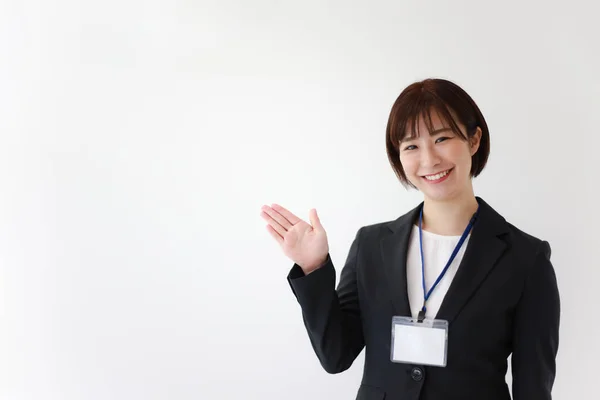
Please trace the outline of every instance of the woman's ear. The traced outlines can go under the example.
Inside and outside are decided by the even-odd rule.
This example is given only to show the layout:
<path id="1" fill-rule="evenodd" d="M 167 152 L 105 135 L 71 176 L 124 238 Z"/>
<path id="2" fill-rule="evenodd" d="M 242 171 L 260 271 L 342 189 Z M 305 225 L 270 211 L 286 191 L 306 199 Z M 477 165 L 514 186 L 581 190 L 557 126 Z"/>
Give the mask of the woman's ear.
<path id="1" fill-rule="evenodd" d="M 479 147 L 481 139 L 482 133 L 481 129 L 478 125 L 475 132 L 473 135 L 469 140 L 470 144 L 470 153 L 472 157 L 477 151 Z"/>

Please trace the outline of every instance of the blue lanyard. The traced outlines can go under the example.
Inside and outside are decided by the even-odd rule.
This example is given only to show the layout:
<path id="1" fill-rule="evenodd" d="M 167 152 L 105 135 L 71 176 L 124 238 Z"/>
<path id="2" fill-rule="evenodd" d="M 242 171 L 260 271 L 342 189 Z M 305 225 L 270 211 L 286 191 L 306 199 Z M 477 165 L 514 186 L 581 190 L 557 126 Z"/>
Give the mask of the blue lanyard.
<path id="1" fill-rule="evenodd" d="M 477 217 L 479 210 L 479 205 L 477 210 L 470 220 L 468 225 L 462 235 L 449 260 L 441 273 L 429 291 L 426 291 L 425 276 L 425 271 L 423 249 L 422 230 L 423 208 L 421 208 L 419 220 L 419 230 L 420 250 L 422 269 L 422 280 L 424 297 L 424 301 L 422 309 L 419 313 L 418 318 L 418 322 L 422 322 L 425 318 L 426 308 L 426 303 L 435 288 L 445 275 L 450 266 L 471 230 Z"/>

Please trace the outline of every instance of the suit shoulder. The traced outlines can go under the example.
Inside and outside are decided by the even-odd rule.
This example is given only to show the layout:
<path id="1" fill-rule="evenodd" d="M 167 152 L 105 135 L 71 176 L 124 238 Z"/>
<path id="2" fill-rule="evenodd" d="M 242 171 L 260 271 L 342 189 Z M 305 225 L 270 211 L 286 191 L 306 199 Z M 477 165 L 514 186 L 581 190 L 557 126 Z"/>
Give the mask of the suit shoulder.
<path id="1" fill-rule="evenodd" d="M 400 229 L 404 229 L 407 225 L 412 225 L 417 217 L 418 215 L 418 206 L 394 219 L 381 221 L 362 226 L 359 230 L 359 234 L 365 237 L 374 238 L 379 238 L 387 235 Z"/>
<path id="2" fill-rule="evenodd" d="M 360 229 L 362 235 L 369 237 L 378 237 L 389 233 L 395 230 L 399 225 L 410 222 L 407 219 L 408 215 L 403 215 L 397 219 L 378 222 L 362 226 Z"/>
<path id="3" fill-rule="evenodd" d="M 380 232 L 382 230 L 388 229 L 388 225 L 394 221 L 392 220 L 388 221 L 386 221 L 365 225 L 360 228 L 364 233 L 364 234 L 368 235 L 376 232 Z"/>
<path id="4" fill-rule="evenodd" d="M 527 254 L 533 256 L 540 252 L 546 253 L 548 257 L 550 254 L 550 244 L 545 240 L 537 237 L 520 229 L 514 225 L 508 222 L 506 222 L 511 240 L 514 247 L 520 250 L 523 254 Z"/>

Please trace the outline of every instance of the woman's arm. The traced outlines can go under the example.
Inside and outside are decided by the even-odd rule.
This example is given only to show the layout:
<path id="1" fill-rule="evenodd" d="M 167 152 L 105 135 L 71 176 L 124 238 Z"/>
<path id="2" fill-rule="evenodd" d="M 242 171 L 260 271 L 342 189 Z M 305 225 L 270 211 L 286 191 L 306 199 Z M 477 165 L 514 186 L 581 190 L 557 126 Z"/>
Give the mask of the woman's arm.
<path id="1" fill-rule="evenodd" d="M 303 319 L 314 350 L 323 368 L 330 373 L 338 373 L 348 369 L 364 347 L 364 340 L 361 322 L 356 273 L 356 267 L 358 256 L 361 229 L 359 229 L 349 251 L 345 265 L 342 270 L 339 284 L 336 291 L 335 287 L 336 273 L 329 254 L 325 263 L 318 269 L 305 276 L 302 270 L 298 265 L 294 265 L 288 276 L 289 283 L 302 309 Z"/>
<path id="2" fill-rule="evenodd" d="M 517 307 L 514 326 L 512 365 L 513 385 L 513 400 L 551 400 L 551 394 L 556 372 L 556 357 L 559 343 L 560 301 L 555 272 L 550 260 L 551 249 L 548 242 L 543 241 L 535 257 L 535 264 L 526 280 L 524 291 Z"/>

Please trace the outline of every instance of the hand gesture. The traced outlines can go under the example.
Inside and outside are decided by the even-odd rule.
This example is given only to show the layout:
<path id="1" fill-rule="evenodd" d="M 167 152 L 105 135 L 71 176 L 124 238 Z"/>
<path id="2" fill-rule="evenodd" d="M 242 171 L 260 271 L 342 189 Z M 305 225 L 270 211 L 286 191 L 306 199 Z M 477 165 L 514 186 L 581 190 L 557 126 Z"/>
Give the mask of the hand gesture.
<path id="1" fill-rule="evenodd" d="M 268 222 L 267 229 L 270 234 L 279 244 L 286 256 L 301 267 L 306 275 L 323 265 L 327 258 L 329 251 L 327 236 L 315 209 L 310 209 L 309 214 L 310 224 L 299 218 L 289 211 L 280 205 L 272 204 L 271 207 L 265 205 L 261 209 L 261 216 Z"/>

